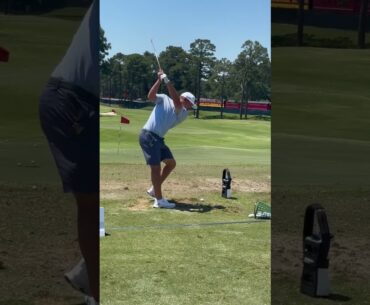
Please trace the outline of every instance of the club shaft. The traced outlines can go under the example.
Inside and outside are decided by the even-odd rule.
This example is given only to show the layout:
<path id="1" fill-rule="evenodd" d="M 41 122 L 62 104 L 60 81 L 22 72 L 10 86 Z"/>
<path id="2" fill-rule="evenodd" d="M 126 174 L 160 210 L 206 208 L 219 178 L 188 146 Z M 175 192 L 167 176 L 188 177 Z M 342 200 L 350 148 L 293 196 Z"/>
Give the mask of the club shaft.
<path id="1" fill-rule="evenodd" d="M 156 58 L 159 69 L 162 70 L 160 65 L 159 58 L 158 58 L 156 50 L 152 39 L 151 42 L 153 48 L 154 54 Z"/>
<path id="2" fill-rule="evenodd" d="M 156 59 L 158 64 L 159 69 L 162 70 L 160 64 L 158 57 L 156 55 Z"/>

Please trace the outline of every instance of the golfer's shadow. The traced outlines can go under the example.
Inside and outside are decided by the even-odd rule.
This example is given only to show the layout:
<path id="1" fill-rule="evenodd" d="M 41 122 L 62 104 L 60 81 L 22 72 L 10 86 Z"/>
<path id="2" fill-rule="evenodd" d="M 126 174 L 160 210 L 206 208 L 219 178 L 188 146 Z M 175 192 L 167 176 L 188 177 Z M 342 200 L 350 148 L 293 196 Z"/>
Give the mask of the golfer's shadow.
<path id="1" fill-rule="evenodd" d="M 225 207 L 221 205 L 213 205 L 207 204 L 193 203 L 195 204 L 188 203 L 178 202 L 174 200 L 170 200 L 176 204 L 175 210 L 190 212 L 204 213 L 209 212 L 213 210 L 221 210 L 225 209 Z"/>

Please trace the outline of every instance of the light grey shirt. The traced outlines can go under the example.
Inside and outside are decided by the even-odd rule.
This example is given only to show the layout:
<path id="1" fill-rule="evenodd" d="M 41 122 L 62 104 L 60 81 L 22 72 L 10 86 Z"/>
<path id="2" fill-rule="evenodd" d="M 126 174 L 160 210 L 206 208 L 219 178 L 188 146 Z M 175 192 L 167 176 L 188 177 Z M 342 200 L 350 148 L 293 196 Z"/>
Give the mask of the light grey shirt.
<path id="1" fill-rule="evenodd" d="M 99 24 L 99 1 L 94 0 L 87 12 L 78 29 L 74 36 L 72 41 L 66 53 L 61 61 L 52 73 L 52 77 L 61 78 L 66 81 L 78 86 L 99 97 L 99 33 L 100 29 Z"/>
<path id="2" fill-rule="evenodd" d="M 182 122 L 187 117 L 188 111 L 184 108 L 176 112 L 173 100 L 168 96 L 164 94 L 156 94 L 157 98 L 155 102 L 156 105 L 143 128 L 156 134 L 161 137 L 164 137 L 168 130 L 172 128 Z"/>

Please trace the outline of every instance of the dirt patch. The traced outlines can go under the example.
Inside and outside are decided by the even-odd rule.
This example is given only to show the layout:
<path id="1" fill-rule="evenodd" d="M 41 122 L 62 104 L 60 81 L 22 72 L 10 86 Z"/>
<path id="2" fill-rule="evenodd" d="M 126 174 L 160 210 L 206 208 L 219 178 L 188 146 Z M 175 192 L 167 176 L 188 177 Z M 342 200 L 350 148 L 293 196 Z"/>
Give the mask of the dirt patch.
<path id="1" fill-rule="evenodd" d="M 139 198 L 137 201 L 128 207 L 128 210 L 133 211 L 142 211 L 147 210 L 152 208 L 152 200 L 149 199 Z"/>
<path id="2" fill-rule="evenodd" d="M 270 183 L 266 182 L 261 182 L 247 179 L 237 180 L 239 179 L 234 179 L 231 184 L 234 191 L 241 192 L 270 192 Z M 189 187 L 195 187 L 199 190 L 206 191 L 214 191 L 218 192 L 222 187 L 221 183 L 221 179 L 211 178 L 207 178 L 203 179 L 198 179 L 191 182 L 185 182 L 181 184 L 181 188 Z M 172 189 L 177 186 L 173 182 L 169 181 L 169 185 Z"/>
<path id="3" fill-rule="evenodd" d="M 182 198 L 175 200 L 170 200 L 176 204 L 176 208 L 173 210 L 177 210 L 187 212 L 193 212 L 202 213 L 209 212 L 213 210 L 221 210 L 233 213 L 240 213 L 240 207 L 234 206 L 225 206 L 217 204 L 208 203 L 203 201 L 198 200 L 195 198 Z M 128 210 L 133 211 L 144 211 L 152 209 L 153 200 L 149 198 L 139 198 L 136 200 L 131 202 L 127 207 Z"/>
<path id="4" fill-rule="evenodd" d="M 123 183 L 113 182 L 109 181 L 111 182 L 101 182 L 100 185 L 100 195 L 101 199 L 112 200 L 123 199 L 128 198 L 130 194 L 133 190 L 137 192 L 138 187 L 136 182 L 130 183 Z"/>
<path id="5" fill-rule="evenodd" d="M 39 299 L 53 299 L 60 298 L 60 302 L 50 302 L 49 305 L 60 304 L 77 304 L 81 299 L 81 295 L 69 286 L 63 278 L 63 274 L 76 264 L 81 256 L 77 241 L 77 219 L 76 208 L 73 197 L 64 194 L 58 189 L 45 187 L 38 184 L 37 191 L 29 187 L 7 186 L 0 186 L 0 209 L 4 216 L 0 225 L 0 295 L 2 300 L 7 300 L 7 304 L 29 304 L 27 300 L 34 304 L 40 304 Z M 65 298 L 71 298 L 68 302 Z"/>
<path id="6" fill-rule="evenodd" d="M 105 182 L 101 181 L 100 184 L 100 193 L 102 198 L 107 199 L 115 199 L 119 198 L 126 197 L 131 193 L 139 193 L 146 194 L 146 190 L 150 187 L 149 177 L 148 179 L 126 181 L 125 183 L 112 181 Z"/>
<path id="7" fill-rule="evenodd" d="M 232 183 L 233 187 L 236 191 L 245 192 L 254 192 L 252 193 L 259 192 L 270 192 L 271 188 L 270 181 L 258 181 L 247 179 L 244 179 L 240 180 L 233 180 Z"/>
<path id="8" fill-rule="evenodd" d="M 221 188 L 221 179 L 211 178 L 196 178 L 192 180 L 177 180 L 169 178 L 171 179 L 166 180 L 163 186 L 163 191 L 167 196 L 172 194 L 181 195 L 187 194 L 191 191 L 200 193 L 203 192 L 220 192 Z M 130 197 L 130 194 L 146 194 L 146 190 L 150 187 L 150 183 L 149 179 L 143 179 L 132 181 L 126 181 L 125 183 L 121 183 L 112 181 L 100 183 L 100 190 L 102 199 L 110 200 L 125 199 Z M 270 192 L 270 181 L 256 181 L 249 179 L 236 179 L 232 181 L 232 188 L 233 192 L 255 193 L 264 192 Z"/>
<path id="9" fill-rule="evenodd" d="M 370 243 L 367 239 L 355 239 L 347 237 L 336 240 L 336 239 L 332 242 L 329 254 L 329 271 L 332 276 L 343 276 L 354 279 L 367 279 L 370 275 L 370 271 L 367 267 L 370 263 L 370 257 L 369 253 Z M 299 237 L 295 238 L 287 235 L 272 238 L 272 274 L 279 277 L 283 274 L 297 277 L 301 274 L 303 266 L 302 259 L 303 254 L 302 241 Z"/>

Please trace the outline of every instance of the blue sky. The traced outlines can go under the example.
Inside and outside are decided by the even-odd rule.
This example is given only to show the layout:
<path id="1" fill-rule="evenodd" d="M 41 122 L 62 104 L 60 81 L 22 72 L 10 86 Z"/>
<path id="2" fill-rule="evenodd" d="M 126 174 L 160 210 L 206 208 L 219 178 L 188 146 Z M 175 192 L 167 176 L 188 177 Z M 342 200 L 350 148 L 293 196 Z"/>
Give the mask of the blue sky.
<path id="1" fill-rule="evenodd" d="M 188 51 L 191 43 L 197 39 L 209 39 L 216 47 L 215 56 L 219 59 L 225 57 L 233 62 L 241 51 L 241 45 L 247 40 L 258 41 L 267 48 L 271 59 L 270 37 L 271 33 L 270 10 L 270 0 L 162 0 L 158 1 L 150 0 L 100 0 L 101 17 L 100 22 L 112 47 L 109 57 L 119 52 L 126 54 L 138 53 L 142 54 L 146 51 L 153 52 L 150 40 L 153 39 L 157 53 L 164 51 L 167 46 L 178 46 Z"/>

